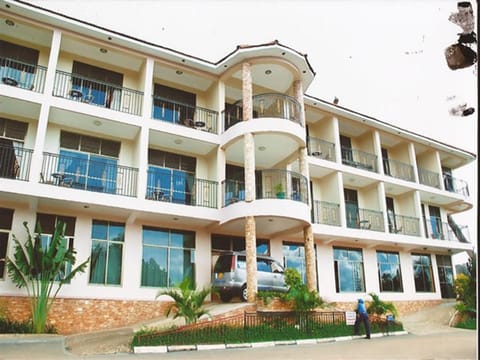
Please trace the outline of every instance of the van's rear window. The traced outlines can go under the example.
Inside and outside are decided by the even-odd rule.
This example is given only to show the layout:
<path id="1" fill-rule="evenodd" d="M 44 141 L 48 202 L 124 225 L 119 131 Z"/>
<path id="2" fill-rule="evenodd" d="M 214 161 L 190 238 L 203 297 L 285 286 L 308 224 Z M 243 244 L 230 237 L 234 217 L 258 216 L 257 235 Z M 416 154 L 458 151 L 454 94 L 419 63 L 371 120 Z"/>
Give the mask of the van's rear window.
<path id="1" fill-rule="evenodd" d="M 214 268 L 214 272 L 217 273 L 229 272 L 231 271 L 232 261 L 232 255 L 223 255 L 225 256 L 220 256 L 217 261 Z"/>

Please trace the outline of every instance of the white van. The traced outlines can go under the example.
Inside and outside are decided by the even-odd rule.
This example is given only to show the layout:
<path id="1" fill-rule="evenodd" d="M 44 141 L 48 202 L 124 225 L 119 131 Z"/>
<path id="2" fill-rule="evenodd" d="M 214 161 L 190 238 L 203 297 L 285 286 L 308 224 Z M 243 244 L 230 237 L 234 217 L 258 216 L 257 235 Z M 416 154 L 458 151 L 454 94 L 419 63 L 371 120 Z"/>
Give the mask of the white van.
<path id="1" fill-rule="evenodd" d="M 228 252 L 220 255 L 215 263 L 212 284 L 213 289 L 218 293 L 222 301 L 227 302 L 231 300 L 234 296 L 239 296 L 242 301 L 247 301 L 246 278 L 246 256 L 245 252 Z M 284 276 L 284 268 L 279 262 L 269 256 L 257 255 L 257 282 L 258 290 L 269 290 L 286 292 L 288 289 L 285 283 Z"/>

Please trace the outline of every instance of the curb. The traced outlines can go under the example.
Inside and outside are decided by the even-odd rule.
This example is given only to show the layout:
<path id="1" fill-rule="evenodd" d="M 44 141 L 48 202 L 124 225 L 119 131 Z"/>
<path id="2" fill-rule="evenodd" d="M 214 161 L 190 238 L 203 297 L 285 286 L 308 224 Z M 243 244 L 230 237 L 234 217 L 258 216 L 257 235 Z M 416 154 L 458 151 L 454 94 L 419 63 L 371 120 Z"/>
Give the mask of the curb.
<path id="1" fill-rule="evenodd" d="M 235 349 L 244 348 L 259 348 L 280 346 L 299 345 L 321 344 L 322 343 L 346 341 L 365 338 L 363 336 L 343 336 L 337 337 L 311 339 L 290 340 L 280 341 L 272 341 L 248 343 L 228 344 L 201 344 L 197 345 L 153 346 L 138 346 L 133 349 L 135 354 L 162 353 L 182 351 L 192 351 L 215 350 Z M 388 336 L 408 335 L 408 331 L 398 331 L 396 332 L 391 332 L 387 334 L 379 333 L 372 333 L 371 338 L 378 338 Z"/>

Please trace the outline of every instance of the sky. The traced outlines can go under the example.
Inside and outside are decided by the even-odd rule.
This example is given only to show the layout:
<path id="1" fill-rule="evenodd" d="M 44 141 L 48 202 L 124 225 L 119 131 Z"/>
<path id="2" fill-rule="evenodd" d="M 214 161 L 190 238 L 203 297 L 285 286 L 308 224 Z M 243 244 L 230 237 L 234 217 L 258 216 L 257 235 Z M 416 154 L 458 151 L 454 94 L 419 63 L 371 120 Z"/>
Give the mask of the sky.
<path id="1" fill-rule="evenodd" d="M 457 12 L 457 1 L 447 0 L 277 0 L 24 0 L 37 5 L 206 60 L 216 62 L 243 44 L 255 45 L 277 40 L 284 45 L 306 54 L 316 74 L 314 81 L 306 90 L 306 94 L 328 101 L 339 98 L 339 105 L 473 153 L 478 154 L 478 73 L 477 64 L 464 69 L 452 70 L 447 66 L 444 51 L 450 45 L 456 43 L 462 28 L 449 20 L 450 15 Z M 476 162 L 454 172 L 452 176 L 468 181 L 473 200 L 477 202 L 477 178 L 478 166 Z M 477 243 L 477 207 L 475 203 L 474 209 L 454 217 L 458 223 L 469 226 L 471 242 Z M 464 103 L 476 110 L 472 116 L 450 116 L 449 109 Z M 473 0 L 474 14 L 477 15 L 477 2 Z"/>

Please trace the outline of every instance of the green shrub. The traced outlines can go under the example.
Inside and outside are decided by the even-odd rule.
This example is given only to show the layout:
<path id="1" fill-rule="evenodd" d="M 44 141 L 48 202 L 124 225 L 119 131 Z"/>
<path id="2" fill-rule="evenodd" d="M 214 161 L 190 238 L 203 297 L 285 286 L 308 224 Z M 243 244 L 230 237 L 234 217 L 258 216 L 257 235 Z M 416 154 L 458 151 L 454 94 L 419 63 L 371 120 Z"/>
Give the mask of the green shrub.
<path id="1" fill-rule="evenodd" d="M 164 295 L 170 296 L 175 302 L 169 306 L 166 311 L 166 316 L 169 316 L 173 312 L 173 318 L 183 317 L 187 324 L 194 323 L 203 315 L 210 315 L 203 307 L 204 302 L 207 296 L 210 292 L 210 289 L 205 288 L 200 290 L 195 290 L 193 289 L 189 278 L 184 278 L 180 284 L 178 289 L 173 289 L 161 290 L 157 293 L 157 297 Z"/>
<path id="2" fill-rule="evenodd" d="M 369 296 L 371 296 L 372 300 L 367 307 L 367 311 L 369 314 L 373 314 L 381 316 L 390 313 L 397 317 L 398 313 L 396 308 L 394 304 L 390 302 L 385 302 L 381 300 L 380 300 L 379 296 L 374 293 L 369 293 Z"/>
<path id="3" fill-rule="evenodd" d="M 0 316 L 0 334 L 31 334 L 33 328 L 31 320 L 19 321 L 11 320 L 5 317 Z M 51 334 L 55 334 L 58 332 L 53 325 L 47 325 L 45 329 L 45 333 Z"/>
<path id="4" fill-rule="evenodd" d="M 477 321 L 476 317 L 469 317 L 455 325 L 456 328 L 459 328 L 471 330 L 476 330 L 477 328 Z"/>

